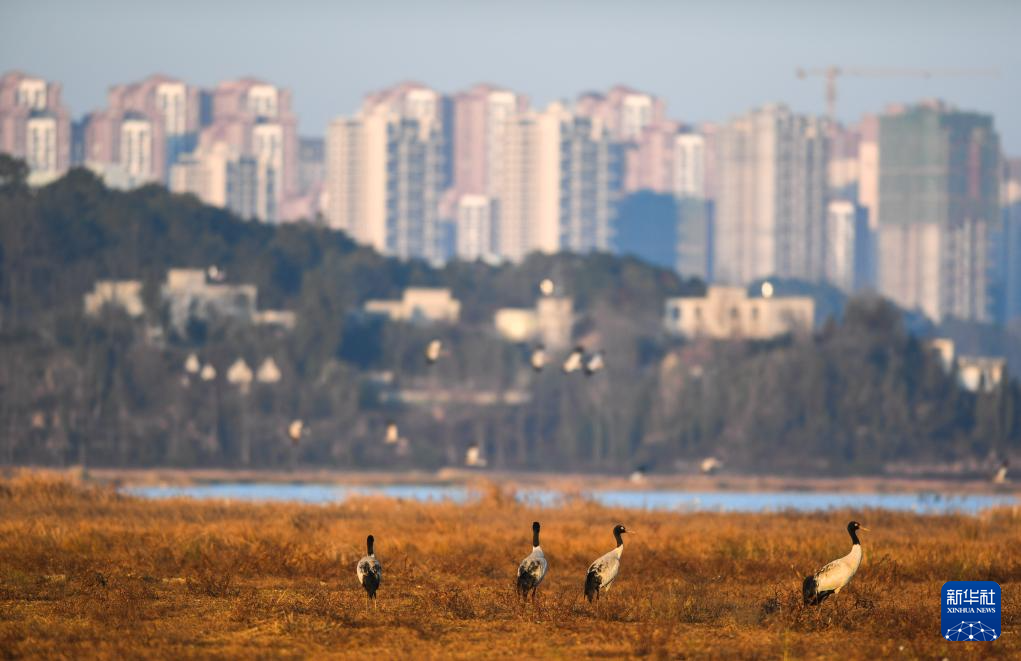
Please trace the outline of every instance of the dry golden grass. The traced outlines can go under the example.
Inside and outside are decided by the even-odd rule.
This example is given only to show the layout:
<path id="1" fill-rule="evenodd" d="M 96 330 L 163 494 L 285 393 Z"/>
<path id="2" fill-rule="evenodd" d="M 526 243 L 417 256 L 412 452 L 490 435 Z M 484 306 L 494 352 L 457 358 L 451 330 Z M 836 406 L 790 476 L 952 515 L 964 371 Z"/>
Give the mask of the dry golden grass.
<path id="1" fill-rule="evenodd" d="M 532 509 L 495 490 L 471 506 L 435 505 L 365 499 L 334 506 L 220 504 L 184 501 L 150 502 L 122 497 L 107 489 L 77 485 L 63 479 L 24 473 L 0 483 L 0 656 L 57 658 L 366 657 L 378 658 L 651 656 L 657 658 L 980 658 L 1021 656 L 1017 627 L 1021 603 L 1021 514 L 1003 511 L 978 517 L 923 517 L 885 512 L 757 515 L 676 514 L 618 511 L 580 502 L 555 509 Z M 1004 635 L 994 643 L 950 643 L 939 637 L 939 588 L 950 579 L 993 579 L 1003 587 Z M 844 525 L 851 515 L 873 529 L 864 538 L 867 559 L 849 589 L 817 608 L 800 605 L 800 577 L 849 549 Z M 610 529 L 619 521 L 637 533 L 628 538 L 619 579 L 596 608 L 581 595 L 586 565 L 613 545 Z M 539 518 L 550 569 L 536 604 L 521 605 L 512 590 L 517 562 L 530 551 L 530 523 Z M 367 532 L 374 532 L 385 574 L 377 609 L 369 608 L 354 575 Z"/>

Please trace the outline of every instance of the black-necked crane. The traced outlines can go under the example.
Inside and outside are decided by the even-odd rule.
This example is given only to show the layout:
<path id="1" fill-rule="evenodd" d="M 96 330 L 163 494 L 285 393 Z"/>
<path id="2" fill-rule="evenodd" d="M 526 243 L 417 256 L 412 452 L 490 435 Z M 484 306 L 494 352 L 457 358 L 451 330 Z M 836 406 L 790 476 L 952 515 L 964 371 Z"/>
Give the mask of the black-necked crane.
<path id="1" fill-rule="evenodd" d="M 832 594 L 836 594 L 848 584 L 859 568 L 863 557 L 862 547 L 856 533 L 860 530 L 869 531 L 854 520 L 847 524 L 847 529 L 852 541 L 852 548 L 848 554 L 827 564 L 814 574 L 806 577 L 803 582 L 803 597 L 805 605 L 816 605 L 821 603 Z"/>
<path id="2" fill-rule="evenodd" d="M 576 346 L 572 352 L 568 356 L 565 360 L 562 366 L 563 373 L 568 374 L 577 371 L 583 367 L 584 349 L 580 346 Z"/>
<path id="3" fill-rule="evenodd" d="M 612 531 L 617 544 L 615 548 L 608 552 L 592 563 L 587 572 L 584 589 L 584 594 L 590 603 L 594 598 L 599 598 L 601 592 L 608 590 L 617 576 L 620 568 L 620 561 L 624 545 L 622 535 L 628 532 L 624 525 L 618 523 Z"/>
<path id="4" fill-rule="evenodd" d="M 544 368 L 547 362 L 547 358 L 544 345 L 538 344 L 533 349 L 530 355 L 529 361 L 532 368 L 536 373 L 541 372 Z"/>
<path id="5" fill-rule="evenodd" d="M 992 480 L 994 484 L 1005 484 L 1007 481 L 1007 475 L 1009 467 L 1009 463 L 1007 459 L 1004 459 L 994 475 L 993 476 Z"/>
<path id="6" fill-rule="evenodd" d="M 367 554 L 358 561 L 356 569 L 357 578 L 359 582 L 365 590 L 369 599 L 374 600 L 381 581 L 381 565 L 374 553 L 374 536 L 370 534 L 367 538 Z"/>
<path id="7" fill-rule="evenodd" d="M 527 598 L 530 591 L 533 598 L 547 571 L 547 563 L 539 540 L 540 526 L 539 522 L 532 522 L 532 552 L 524 558 L 519 565 L 517 577 L 517 591 L 522 598 Z"/>
<path id="8" fill-rule="evenodd" d="M 587 358 L 584 364 L 584 371 L 587 376 L 591 376 L 604 369 L 605 365 L 602 351 L 597 351 Z"/>

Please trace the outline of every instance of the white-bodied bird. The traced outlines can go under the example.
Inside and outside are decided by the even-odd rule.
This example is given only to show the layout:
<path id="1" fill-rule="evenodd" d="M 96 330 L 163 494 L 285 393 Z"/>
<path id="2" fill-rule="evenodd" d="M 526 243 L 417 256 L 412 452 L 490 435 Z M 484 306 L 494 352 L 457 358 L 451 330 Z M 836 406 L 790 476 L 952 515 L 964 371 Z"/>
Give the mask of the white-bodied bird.
<path id="1" fill-rule="evenodd" d="M 562 366 L 562 371 L 566 374 L 574 372 L 582 368 L 583 364 L 584 348 L 577 345 L 565 360 Z"/>
<path id="2" fill-rule="evenodd" d="M 400 436 L 398 427 L 396 423 L 392 421 L 386 423 L 384 441 L 388 444 L 397 444 L 400 440 Z"/>
<path id="3" fill-rule="evenodd" d="M 443 346 L 441 340 L 437 339 L 433 339 L 428 344 L 425 351 L 425 355 L 427 364 L 432 365 L 436 363 L 441 356 Z"/>
<path id="4" fill-rule="evenodd" d="M 608 590 L 617 576 L 620 566 L 620 560 L 623 550 L 623 542 L 622 535 L 628 532 L 624 525 L 619 524 L 613 528 L 613 534 L 617 543 L 616 547 L 592 563 L 587 572 L 584 590 L 585 596 L 590 603 L 595 598 L 599 598 L 601 592 Z"/>
<path id="5" fill-rule="evenodd" d="M 849 553 L 843 557 L 829 563 L 813 575 L 806 576 L 803 582 L 803 597 L 805 605 L 816 605 L 821 603 L 832 594 L 836 594 L 848 584 L 860 566 L 863 556 L 862 546 L 856 534 L 858 530 L 869 531 L 855 521 L 851 521 L 846 527 L 852 541 L 852 547 Z"/>
<path id="6" fill-rule="evenodd" d="M 591 376 L 602 370 L 605 366 L 603 356 L 603 352 L 598 351 L 589 356 L 585 362 L 584 369 L 586 376 Z"/>
<path id="7" fill-rule="evenodd" d="M 545 349 L 543 345 L 539 344 L 534 347 L 530 356 L 530 360 L 529 361 L 532 368 L 536 373 L 541 372 L 545 367 L 547 360 Z"/>
<path id="8" fill-rule="evenodd" d="M 537 589 L 543 580 L 547 570 L 547 563 L 539 539 L 540 526 L 539 522 L 532 522 L 532 552 L 519 564 L 517 579 L 517 591 L 522 598 L 527 598 L 529 591 L 534 598 Z"/>
<path id="9" fill-rule="evenodd" d="M 381 581 L 381 564 L 376 558 L 374 552 L 374 537 L 370 534 L 367 538 L 367 555 L 363 557 L 359 560 L 356 568 L 356 572 L 358 580 L 365 590 L 369 598 L 374 600 Z"/>
<path id="10" fill-rule="evenodd" d="M 1009 463 L 1007 459 L 1004 459 L 994 475 L 992 480 L 994 484 L 1005 484 L 1007 481 L 1007 475 L 1009 467 Z"/>

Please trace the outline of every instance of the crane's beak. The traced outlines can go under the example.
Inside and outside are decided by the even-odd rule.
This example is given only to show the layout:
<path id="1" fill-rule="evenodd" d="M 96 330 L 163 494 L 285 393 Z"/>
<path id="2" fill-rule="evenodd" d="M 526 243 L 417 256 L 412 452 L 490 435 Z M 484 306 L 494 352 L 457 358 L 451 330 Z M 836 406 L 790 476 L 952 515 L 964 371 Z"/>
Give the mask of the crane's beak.
<path id="1" fill-rule="evenodd" d="M 870 532 L 870 529 L 869 529 L 865 527 L 860 526 L 860 528 L 859 528 L 861 531 Z"/>

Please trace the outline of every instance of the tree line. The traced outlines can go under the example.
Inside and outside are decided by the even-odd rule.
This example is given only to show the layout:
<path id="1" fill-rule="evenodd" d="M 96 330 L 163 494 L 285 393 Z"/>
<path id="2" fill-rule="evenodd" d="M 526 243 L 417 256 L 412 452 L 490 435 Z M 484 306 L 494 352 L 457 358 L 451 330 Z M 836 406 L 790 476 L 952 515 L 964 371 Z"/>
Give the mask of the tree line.
<path id="1" fill-rule="evenodd" d="M 605 255 L 532 255 L 520 264 L 492 265 L 454 261 L 439 269 L 420 261 L 398 261 L 356 245 L 343 233 L 311 223 L 271 225 L 245 221 L 154 185 L 126 192 L 110 190 L 86 170 L 74 170 L 45 188 L 29 189 L 22 162 L 0 155 L 0 434 L 0 462 L 60 465 L 278 467 L 299 464 L 337 467 L 430 468 L 461 463 L 466 447 L 477 443 L 492 468 L 627 471 L 639 466 L 662 472 L 713 454 L 737 469 L 867 474 L 893 461 L 956 459 L 1014 452 L 1021 441 L 1020 394 L 1014 381 L 982 394 L 966 392 L 904 323 L 902 312 L 879 298 L 851 299 L 839 320 L 831 319 L 811 337 L 753 343 L 681 341 L 660 330 L 664 298 L 704 292 L 704 284 L 632 259 Z M 499 307 L 530 307 L 545 276 L 575 300 L 577 341 L 606 352 L 607 370 L 591 378 L 561 374 L 555 363 L 537 375 L 526 365 L 527 347 L 509 344 L 493 332 L 493 314 Z M 221 318 L 193 323 L 181 334 L 168 327 L 159 288 L 168 267 L 224 269 L 230 281 L 257 284 L 260 308 L 287 308 L 298 313 L 293 332 Z M 423 327 L 368 318 L 357 313 L 367 298 L 397 298 L 407 286 L 448 286 L 462 303 L 462 320 L 454 326 Z M 95 318 L 84 315 L 82 298 L 98 279 L 141 279 L 147 311 L 138 319 L 111 307 Z M 254 382 L 246 393 L 223 379 L 238 357 L 254 369 L 269 357 L 281 368 L 277 383 Z M 434 367 L 426 366 L 421 350 L 435 336 L 449 351 Z M 218 374 L 207 380 L 183 367 L 192 353 Z M 295 448 L 285 432 L 293 419 L 304 420 L 308 430 Z M 385 427 L 397 423 L 404 444 L 384 444 Z M 436 400 L 421 405 L 395 396 L 401 390 Z M 478 392 L 494 395 L 486 404 L 468 401 Z"/>

